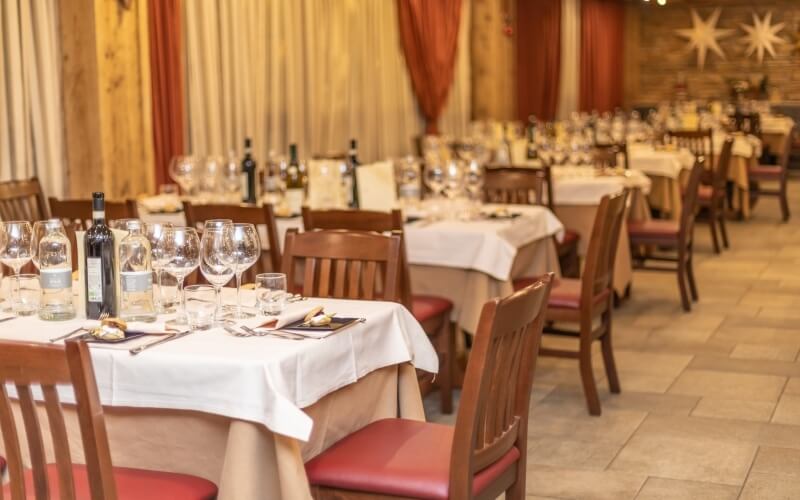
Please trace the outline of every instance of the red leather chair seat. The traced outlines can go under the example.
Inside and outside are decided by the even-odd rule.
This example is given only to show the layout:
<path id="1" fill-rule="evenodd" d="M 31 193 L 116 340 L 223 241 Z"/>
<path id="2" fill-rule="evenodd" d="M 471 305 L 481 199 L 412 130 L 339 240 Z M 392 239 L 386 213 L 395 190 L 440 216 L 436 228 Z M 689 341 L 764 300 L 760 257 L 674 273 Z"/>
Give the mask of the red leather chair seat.
<path id="1" fill-rule="evenodd" d="M 214 500 L 217 495 L 217 487 L 211 482 L 197 477 L 180 474 L 118 467 L 114 467 L 114 475 L 119 500 Z M 76 500 L 91 499 L 90 490 L 86 466 L 75 464 L 73 468 L 73 475 L 75 483 Z M 60 498 L 57 466 L 49 463 L 47 470 L 51 498 Z M 28 499 L 34 499 L 32 470 L 25 470 L 26 495 Z M 10 498 L 10 489 L 7 484 L 3 490 L 5 498 Z"/>
<path id="2" fill-rule="evenodd" d="M 450 311 L 453 307 L 452 302 L 447 299 L 438 296 L 418 295 L 412 295 L 412 315 L 421 323 L 432 318 L 437 317 Z"/>
<path id="3" fill-rule="evenodd" d="M 576 231 L 569 229 L 564 229 L 564 236 L 563 240 L 558 243 L 559 247 L 570 247 L 576 245 L 580 239 L 580 235 Z"/>
<path id="4" fill-rule="evenodd" d="M 548 301 L 548 307 L 571 309 L 580 309 L 580 304 L 582 283 L 580 279 L 561 278 L 554 281 L 551 290 L 550 297 Z M 533 277 L 525 277 L 515 280 L 513 284 L 515 291 L 526 287 L 538 281 L 539 278 Z M 594 303 L 597 304 L 602 302 L 607 299 L 610 292 L 606 290 L 594 297 Z"/>
<path id="5" fill-rule="evenodd" d="M 5 461 L 4 457 L 0 456 L 0 473 L 1 473 L 5 470 L 6 466 L 6 459 Z"/>
<path id="6" fill-rule="evenodd" d="M 782 174 L 782 167 L 777 165 L 757 165 L 749 168 L 748 172 L 751 177 L 766 179 L 779 179 Z"/>
<path id="7" fill-rule="evenodd" d="M 397 496 L 435 500 L 449 498 L 450 460 L 454 428 L 449 426 L 401 419 L 386 419 L 377 421 L 346 437 L 306 464 L 307 477 L 312 485 Z M 513 446 L 506 454 L 493 464 L 476 474 L 473 483 L 473 494 L 478 494 L 510 467 L 520 458 L 520 452 Z"/>
<path id="8" fill-rule="evenodd" d="M 713 194 L 713 187 L 708 185 L 700 185 L 698 189 L 698 200 L 703 201 L 711 201 Z"/>
<path id="9" fill-rule="evenodd" d="M 678 222 L 667 220 L 646 220 L 648 221 L 628 222 L 628 232 L 630 237 L 655 238 L 666 238 L 677 237 L 680 230 Z"/>

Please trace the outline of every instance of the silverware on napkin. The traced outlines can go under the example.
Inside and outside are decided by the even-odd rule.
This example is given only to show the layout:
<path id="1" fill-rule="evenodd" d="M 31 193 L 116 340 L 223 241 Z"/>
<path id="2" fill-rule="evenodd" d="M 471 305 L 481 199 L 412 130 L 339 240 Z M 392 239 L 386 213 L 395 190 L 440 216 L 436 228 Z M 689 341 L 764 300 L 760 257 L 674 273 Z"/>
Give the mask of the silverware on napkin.
<path id="1" fill-rule="evenodd" d="M 190 329 L 190 330 L 175 332 L 163 337 L 156 341 L 145 344 L 135 348 L 130 349 L 129 352 L 132 355 L 137 355 L 146 350 L 151 348 L 186 336 L 196 331 Z"/>

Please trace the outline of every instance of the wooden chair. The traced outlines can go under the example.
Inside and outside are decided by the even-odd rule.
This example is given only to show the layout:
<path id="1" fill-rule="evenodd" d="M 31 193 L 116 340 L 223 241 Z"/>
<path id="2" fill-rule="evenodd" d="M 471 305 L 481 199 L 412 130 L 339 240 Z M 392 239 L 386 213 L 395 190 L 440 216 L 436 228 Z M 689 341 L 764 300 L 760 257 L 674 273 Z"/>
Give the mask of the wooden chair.
<path id="1" fill-rule="evenodd" d="M 552 171 L 550 165 L 545 165 L 539 169 L 534 169 L 523 167 L 514 167 L 492 166 L 486 168 L 484 179 L 484 200 L 491 203 L 508 203 L 545 205 L 544 197 L 546 193 L 546 206 L 555 214 L 555 202 L 553 192 Z M 580 276 L 580 259 L 578 251 L 580 236 L 577 232 L 571 229 L 566 228 L 562 241 L 555 240 L 562 276 L 575 277 Z"/>
<path id="2" fill-rule="evenodd" d="M 0 219 L 7 221 L 22 220 L 31 222 L 50 218 L 50 212 L 38 178 L 34 177 L 28 180 L 20 180 L 0 182 Z"/>
<path id="3" fill-rule="evenodd" d="M 622 165 L 627 171 L 629 168 L 629 160 L 626 143 L 612 144 L 597 144 L 594 146 L 593 161 L 595 167 L 608 168 L 614 168 L 619 166 L 619 156 L 622 155 L 623 159 Z"/>
<path id="4" fill-rule="evenodd" d="M 577 338 L 579 342 L 578 351 L 542 348 L 541 355 L 578 359 L 583 388 L 590 415 L 601 415 L 601 407 L 592 368 L 592 343 L 598 339 L 601 343 L 605 368 L 611 393 L 617 393 L 621 390 L 614 360 L 612 342 L 613 282 L 614 268 L 619 236 L 625 220 L 627 191 L 616 195 L 607 195 L 602 198 L 595 218 L 583 273 L 580 279 L 562 279 L 555 282 L 549 298 L 544 333 Z M 536 278 L 525 278 L 514 282 L 515 289 L 521 289 L 533 282 Z M 578 330 L 564 330 L 554 326 L 554 322 L 577 324 Z"/>
<path id="5" fill-rule="evenodd" d="M 698 205 L 707 210 L 707 215 L 712 238 L 713 247 L 716 254 L 721 252 L 718 235 L 719 231 L 724 248 L 730 248 L 726 226 L 726 213 L 725 204 L 727 197 L 727 191 L 728 175 L 732 153 L 733 139 L 729 137 L 726 140 L 720 153 L 719 160 L 711 175 L 711 185 L 700 185 L 698 191 Z"/>
<path id="6" fill-rule="evenodd" d="M 375 499 L 425 498 L 430 499 L 493 499 L 503 494 L 509 500 L 525 499 L 528 418 L 533 378 L 552 274 L 507 298 L 492 300 L 484 305 L 469 360 L 455 427 L 396 418 L 376 421 L 339 441 L 306 464 L 306 471 L 316 499 L 344 498 Z"/>
<path id="7" fill-rule="evenodd" d="M 402 303 L 409 309 L 431 339 L 436 347 L 440 363 L 440 369 L 437 380 L 441 396 L 441 411 L 446 414 L 452 413 L 452 396 L 455 347 L 454 346 L 454 328 L 450 320 L 453 304 L 450 300 L 442 297 L 426 295 L 414 295 L 412 290 L 407 252 L 404 241 L 401 250 L 401 266 L 399 284 Z M 371 231 L 383 233 L 403 230 L 403 219 L 401 211 L 384 212 L 360 210 L 313 210 L 303 206 L 303 222 L 305 230 L 328 229 L 343 229 L 357 231 Z M 423 392 L 427 392 L 430 385 L 427 374 L 421 382 Z"/>
<path id="8" fill-rule="evenodd" d="M 713 139 L 713 133 L 710 128 L 702 130 L 684 130 L 668 131 L 666 139 L 668 142 L 687 149 L 693 153 L 696 158 L 703 157 L 706 161 L 706 165 L 715 166 L 714 156 Z"/>
<path id="9" fill-rule="evenodd" d="M 729 116 L 730 128 L 733 131 L 741 132 L 761 138 L 761 134 L 760 117 L 759 113 L 752 113 L 736 112 Z"/>
<path id="10" fill-rule="evenodd" d="M 9 341 L 2 341 L 0 345 L 0 377 L 2 384 L 0 391 L 0 423 L 8 461 L 9 483 L 3 487 L 3 497 L 11 500 L 60 498 L 65 499 L 77 498 L 99 500 L 159 498 L 209 500 L 217 496 L 217 487 L 207 480 L 183 474 L 115 467 L 112 463 L 108 439 L 89 351 L 85 343 L 67 342 L 65 347 Z M 77 403 L 77 413 L 86 465 L 73 464 L 70 455 L 70 445 L 56 385 L 69 384 L 73 386 Z M 6 388 L 6 384 L 15 384 L 32 466 L 28 471 L 24 469 L 19 433 Z M 55 464 L 47 464 L 39 411 L 35 402 L 32 390 L 33 385 L 41 385 L 54 452 Z"/>
<path id="11" fill-rule="evenodd" d="M 62 219 L 63 222 L 72 226 L 77 230 L 86 230 L 91 226 L 92 216 L 92 199 L 76 199 L 60 200 L 50 196 L 49 201 L 52 217 Z M 137 201 L 130 199 L 123 201 L 105 201 L 107 222 L 122 219 L 139 217 Z"/>
<path id="12" fill-rule="evenodd" d="M 792 147 L 788 143 L 779 156 L 779 160 L 777 165 L 759 165 L 750 167 L 748 174 L 751 194 L 755 197 L 759 195 L 778 197 L 782 214 L 782 221 L 787 222 L 790 217 L 787 188 L 788 188 L 788 167 Z M 763 182 L 779 183 L 777 189 L 766 189 L 761 186 Z M 792 130 L 789 135 L 792 136 L 795 130 Z"/>
<path id="13" fill-rule="evenodd" d="M 297 283 L 297 264 L 303 263 L 302 295 L 310 297 L 323 297 L 369 300 L 380 300 L 400 302 L 399 285 L 400 261 L 402 241 L 400 235 L 385 236 L 377 233 L 339 230 L 321 230 L 299 233 L 294 228 L 287 231 L 282 262 L 283 272 L 287 278 L 287 283 Z"/>
<path id="14" fill-rule="evenodd" d="M 677 273 L 678 283 L 683 309 L 687 312 L 691 310 L 690 293 L 693 301 L 699 300 L 693 268 L 693 234 L 699 186 L 705 167 L 705 159 L 701 157 L 696 161 L 683 194 L 682 211 L 679 221 L 663 220 L 652 220 L 629 223 L 628 229 L 635 269 Z M 636 250 L 648 246 L 675 251 L 676 256 L 661 256 L 647 255 Z M 662 265 L 646 266 L 647 260 L 675 263 L 676 267 L 666 267 Z"/>
<path id="15" fill-rule="evenodd" d="M 205 204 L 201 205 L 183 202 L 187 226 L 202 229 L 206 220 L 213 219 L 230 219 L 237 223 L 253 223 L 256 227 L 265 226 L 267 238 L 268 248 L 262 241 L 262 252 L 261 259 L 245 273 L 245 280 L 253 282 L 257 274 L 268 272 L 277 272 L 281 267 L 281 258 L 280 241 L 278 236 L 275 216 L 272 204 L 265 204 L 261 207 L 245 205 Z"/>

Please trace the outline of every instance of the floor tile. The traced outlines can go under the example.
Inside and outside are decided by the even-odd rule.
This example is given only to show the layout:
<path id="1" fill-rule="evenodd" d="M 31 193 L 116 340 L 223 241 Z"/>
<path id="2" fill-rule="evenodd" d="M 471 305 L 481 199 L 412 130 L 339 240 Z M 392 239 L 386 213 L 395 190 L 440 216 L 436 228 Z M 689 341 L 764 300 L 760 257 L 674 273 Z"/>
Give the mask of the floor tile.
<path id="1" fill-rule="evenodd" d="M 636 499 L 637 500 L 736 500 L 739 493 L 739 487 L 705 482 L 687 481 L 649 477 Z"/>
<path id="2" fill-rule="evenodd" d="M 784 394 L 780 399 L 773 415 L 772 422 L 776 423 L 785 424 L 800 425 L 800 395 L 796 395 Z"/>
<path id="3" fill-rule="evenodd" d="M 752 467 L 751 472 L 773 474 L 789 476 L 796 478 L 800 478 L 800 450 L 764 446 L 760 448 Z"/>
<path id="4" fill-rule="evenodd" d="M 748 478 L 747 482 L 742 490 L 739 500 L 795 500 L 800 498 L 800 478 L 791 477 L 753 472 Z"/>
<path id="5" fill-rule="evenodd" d="M 775 403 L 766 401 L 749 401 L 704 397 L 699 402 L 692 412 L 692 416 L 706 417 L 726 419 L 733 419 L 763 422 L 769 422 L 775 408 Z"/>
<path id="6" fill-rule="evenodd" d="M 529 465 L 527 475 L 527 493 L 564 499 L 599 500 L 619 500 L 634 499 L 646 478 L 642 475 L 623 473 L 612 471 L 591 471 L 562 468 Z"/>
<path id="7" fill-rule="evenodd" d="M 781 346 L 757 344 L 738 344 L 730 354 L 730 358 L 743 359 L 769 360 L 788 361 L 794 361 L 797 355 L 798 350 L 798 346 Z"/>
<path id="8" fill-rule="evenodd" d="M 708 370 L 688 369 L 680 375 L 669 391 L 671 393 L 757 401 L 774 401 L 778 399 L 786 380 L 784 377 L 726 372 Z"/>

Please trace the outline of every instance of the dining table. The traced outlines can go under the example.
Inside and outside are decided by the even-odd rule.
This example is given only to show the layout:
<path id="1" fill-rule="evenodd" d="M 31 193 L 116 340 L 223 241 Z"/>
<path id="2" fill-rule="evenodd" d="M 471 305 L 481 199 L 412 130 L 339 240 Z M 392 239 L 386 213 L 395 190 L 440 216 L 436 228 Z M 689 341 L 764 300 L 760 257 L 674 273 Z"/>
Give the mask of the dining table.
<path id="1" fill-rule="evenodd" d="M 318 305 L 342 318 L 364 319 L 325 338 L 238 337 L 219 327 L 195 331 L 132 355 L 131 349 L 162 339 L 155 334 L 169 317 L 161 316 L 148 329 L 153 334 L 120 343 L 89 342 L 90 353 L 107 426 L 114 465 L 190 474 L 211 480 L 219 486 L 219 499 L 312 498 L 303 464 L 340 439 L 378 419 L 396 417 L 425 420 L 416 373 L 417 369 L 435 373 L 438 369 L 438 358 L 422 327 L 402 305 L 391 302 L 308 298 L 287 305 L 280 317 L 300 317 Z M 97 323 L 81 318 L 51 323 L 29 315 L 0 323 L 0 339 L 47 344 L 54 337 Z M 65 411 L 73 461 L 82 464 L 83 454 L 71 387 L 58 387 Z M 247 307 L 255 305 L 254 291 L 242 291 Z M 223 298 L 228 303 L 234 302 L 234 289 L 224 289 Z M 257 316 L 247 320 L 253 326 L 269 318 Z M 46 451 L 52 461 L 52 449 Z"/>

